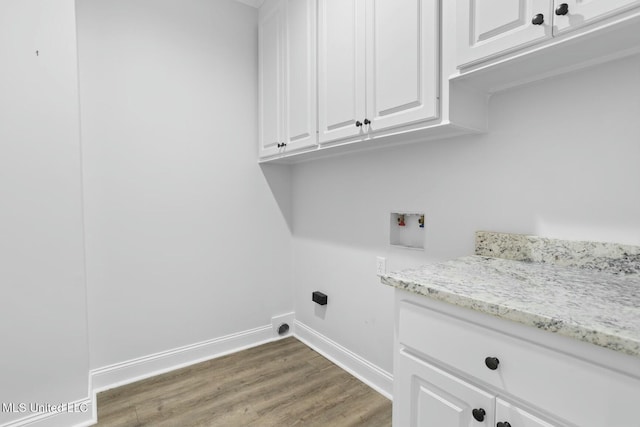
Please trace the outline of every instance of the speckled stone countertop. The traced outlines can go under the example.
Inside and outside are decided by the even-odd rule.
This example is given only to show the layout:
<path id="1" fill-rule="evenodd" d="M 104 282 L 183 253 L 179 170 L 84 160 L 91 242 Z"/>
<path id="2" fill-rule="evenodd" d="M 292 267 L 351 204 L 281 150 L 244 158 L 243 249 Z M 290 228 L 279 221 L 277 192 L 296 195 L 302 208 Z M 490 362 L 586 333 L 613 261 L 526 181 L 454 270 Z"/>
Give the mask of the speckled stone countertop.
<path id="1" fill-rule="evenodd" d="M 476 236 L 476 255 L 384 275 L 381 279 L 384 284 L 431 298 L 560 334 L 631 355 L 640 357 L 640 247 L 605 243 L 574 242 L 513 234 L 478 232 Z"/>

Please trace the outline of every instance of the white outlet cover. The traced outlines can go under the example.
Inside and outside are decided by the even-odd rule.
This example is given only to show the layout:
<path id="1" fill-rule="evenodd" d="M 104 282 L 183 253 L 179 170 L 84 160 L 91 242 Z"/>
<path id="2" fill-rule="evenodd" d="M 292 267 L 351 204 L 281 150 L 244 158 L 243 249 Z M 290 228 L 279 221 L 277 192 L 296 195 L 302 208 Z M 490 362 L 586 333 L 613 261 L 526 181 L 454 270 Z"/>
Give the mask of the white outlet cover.
<path id="1" fill-rule="evenodd" d="M 386 258 L 382 257 L 377 257 L 376 260 L 376 274 L 379 276 L 386 274 Z"/>

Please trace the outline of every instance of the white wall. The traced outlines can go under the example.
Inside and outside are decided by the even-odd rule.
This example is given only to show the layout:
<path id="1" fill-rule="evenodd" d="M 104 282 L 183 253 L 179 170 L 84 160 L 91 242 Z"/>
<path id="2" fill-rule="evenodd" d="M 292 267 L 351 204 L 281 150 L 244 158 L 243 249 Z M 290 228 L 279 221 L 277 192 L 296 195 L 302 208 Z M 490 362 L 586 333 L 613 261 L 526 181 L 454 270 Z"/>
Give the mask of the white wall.
<path id="1" fill-rule="evenodd" d="M 387 256 L 390 270 L 473 252 L 473 232 L 480 229 L 640 244 L 640 168 L 636 167 L 640 152 L 640 58 L 635 57 L 495 95 L 490 104 L 491 133 L 305 163 L 290 169 L 257 165 L 257 10 L 230 0 L 78 0 L 78 21 L 89 325 L 89 344 L 87 339 L 82 230 L 82 197 L 73 1 L 32 0 L 0 3 L 0 29 L 11 36 L 0 38 L 0 53 L 8 59 L 0 69 L 0 196 L 0 247 L 3 294 L 0 316 L 3 350 L 0 359 L 0 401 L 55 403 L 86 398 L 88 370 L 265 325 L 271 316 L 296 309 L 298 320 L 389 372 L 392 368 L 392 290 L 380 284 L 375 274 L 375 255 Z M 427 249 L 423 252 L 388 247 L 390 210 L 424 210 L 427 215 Z M 328 293 L 330 303 L 323 311 L 310 301 L 313 289 Z M 23 416 L 1 413 L 0 424 Z"/>
<path id="2" fill-rule="evenodd" d="M 82 0 L 77 2 L 84 171 L 86 182 L 85 198 L 91 368 L 97 368 L 269 324 L 272 315 L 292 311 L 290 209 L 289 170 L 270 167 L 260 168 L 257 163 L 257 9 L 230 0 Z"/>
<path id="3" fill-rule="evenodd" d="M 298 320 L 387 371 L 392 372 L 392 290 L 380 284 L 375 272 L 375 255 L 387 256 L 389 269 L 398 269 L 431 261 L 472 254 L 475 230 L 527 233 L 550 237 L 640 244 L 640 166 L 640 57 L 634 57 L 494 95 L 490 103 L 490 133 L 407 146 L 391 150 L 357 154 L 296 165 L 293 170 L 294 280 L 296 292 L 295 307 Z M 426 248 L 424 252 L 389 248 L 389 212 L 395 209 L 424 211 L 426 215 Z M 330 296 L 326 311 L 318 309 L 311 300 L 312 290 L 322 290 Z"/>
<path id="4" fill-rule="evenodd" d="M 75 20 L 73 0 L 0 1 L 0 150 L 0 283 L 2 287 L 0 302 L 0 403 L 32 403 L 57 405 L 87 397 L 88 371 L 88 355 L 82 223 L 81 179 Z M 32 415 L 28 405 L 23 412 L 10 413 L 0 409 L 0 424 Z"/>

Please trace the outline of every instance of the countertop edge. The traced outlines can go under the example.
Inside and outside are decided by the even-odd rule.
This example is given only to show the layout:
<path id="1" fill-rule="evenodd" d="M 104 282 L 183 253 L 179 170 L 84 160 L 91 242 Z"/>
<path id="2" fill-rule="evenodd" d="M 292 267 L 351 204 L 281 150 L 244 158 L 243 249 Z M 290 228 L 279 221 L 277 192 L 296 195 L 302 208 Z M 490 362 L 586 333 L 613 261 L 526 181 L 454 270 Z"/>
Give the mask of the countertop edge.
<path id="1" fill-rule="evenodd" d="M 560 319 L 544 316 L 529 312 L 467 296 L 449 292 L 434 288 L 422 283 L 396 279 L 389 275 L 384 275 L 379 277 L 383 284 L 435 300 L 461 307 L 470 309 L 502 319 L 513 321 L 521 324 L 575 339 L 632 356 L 640 357 L 640 341 L 615 335 L 605 331 L 590 329 L 578 324 L 573 324 Z"/>

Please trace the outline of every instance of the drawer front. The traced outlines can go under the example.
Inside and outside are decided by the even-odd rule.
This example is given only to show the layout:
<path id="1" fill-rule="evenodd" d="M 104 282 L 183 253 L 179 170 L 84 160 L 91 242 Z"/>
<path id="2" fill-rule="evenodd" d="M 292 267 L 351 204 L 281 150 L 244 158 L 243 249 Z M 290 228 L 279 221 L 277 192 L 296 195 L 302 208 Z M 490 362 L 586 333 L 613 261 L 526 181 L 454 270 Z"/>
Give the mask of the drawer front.
<path id="1" fill-rule="evenodd" d="M 496 424 L 501 423 L 521 427 L 557 427 L 545 421 L 526 411 L 503 400 L 498 398 L 496 401 L 496 408 L 495 412 L 496 416 Z"/>
<path id="2" fill-rule="evenodd" d="M 555 416 L 582 427 L 612 425 L 619 427 L 639 427 L 640 423 L 632 412 L 640 399 L 640 381 L 602 367 L 521 339 L 402 300 L 399 307 L 398 334 L 400 348 L 414 349 L 434 360 L 437 364 L 454 368 L 503 392 L 524 400 Z M 487 357 L 497 358 L 499 362 L 495 370 L 489 369 L 484 362 Z"/>

